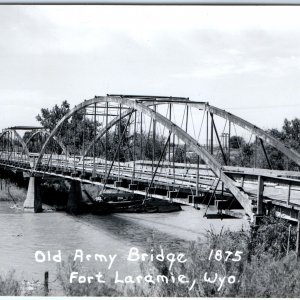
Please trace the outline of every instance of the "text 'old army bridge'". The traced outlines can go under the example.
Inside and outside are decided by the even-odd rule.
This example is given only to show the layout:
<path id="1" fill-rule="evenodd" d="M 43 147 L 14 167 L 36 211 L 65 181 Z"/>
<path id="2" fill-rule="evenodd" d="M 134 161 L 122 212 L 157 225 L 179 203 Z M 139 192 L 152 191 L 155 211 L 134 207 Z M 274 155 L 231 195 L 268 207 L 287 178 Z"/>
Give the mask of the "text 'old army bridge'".
<path id="1" fill-rule="evenodd" d="M 37 127 L 16 126 L 4 129 L 0 135 L 0 167 L 30 176 L 27 198 L 24 203 L 24 209 L 37 212 L 41 210 L 41 201 L 37 195 L 39 181 L 58 178 L 72 182 L 68 206 L 75 207 L 81 200 L 81 184 L 99 185 L 102 191 L 113 189 L 138 195 L 195 206 L 201 204 L 214 205 L 224 214 L 237 215 L 240 210 L 253 221 L 274 208 L 278 216 L 297 221 L 300 205 L 300 171 L 273 170 L 268 155 L 267 147 L 272 147 L 284 155 L 288 160 L 300 166 L 300 155 L 263 130 L 235 115 L 213 106 L 206 102 L 192 101 L 187 98 L 172 97 L 121 95 L 106 95 L 83 101 L 65 114 L 50 131 Z M 233 148 L 230 142 L 232 137 L 240 135 L 255 139 L 256 147 L 262 149 L 267 168 L 257 168 L 255 159 L 253 167 L 238 165 L 239 147 Z"/>

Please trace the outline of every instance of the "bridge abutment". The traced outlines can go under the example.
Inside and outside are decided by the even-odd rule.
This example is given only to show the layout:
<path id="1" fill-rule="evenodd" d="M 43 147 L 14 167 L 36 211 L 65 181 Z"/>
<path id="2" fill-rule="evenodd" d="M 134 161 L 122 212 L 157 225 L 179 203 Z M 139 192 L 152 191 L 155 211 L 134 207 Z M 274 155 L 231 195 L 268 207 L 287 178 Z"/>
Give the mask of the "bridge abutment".
<path id="1" fill-rule="evenodd" d="M 42 202 L 40 193 L 38 177 L 37 179 L 35 176 L 31 176 L 29 180 L 27 194 L 23 206 L 25 212 L 33 212 L 37 213 L 42 211 Z"/>
<path id="2" fill-rule="evenodd" d="M 72 213 L 77 213 L 80 211 L 80 207 L 83 201 L 82 195 L 82 191 L 81 184 L 79 181 L 71 181 L 71 185 L 68 198 L 67 207 L 67 212 Z"/>

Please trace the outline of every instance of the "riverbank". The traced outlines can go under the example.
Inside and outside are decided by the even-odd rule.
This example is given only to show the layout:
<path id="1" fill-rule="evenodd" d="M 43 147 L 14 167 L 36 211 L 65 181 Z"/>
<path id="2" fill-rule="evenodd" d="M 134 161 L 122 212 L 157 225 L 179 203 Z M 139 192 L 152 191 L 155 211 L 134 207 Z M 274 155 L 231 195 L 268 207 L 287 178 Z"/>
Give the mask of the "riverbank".
<path id="1" fill-rule="evenodd" d="M 288 242 L 289 223 L 281 221 L 272 216 L 264 219 L 260 227 L 250 231 L 241 229 L 235 232 L 227 230 L 221 232 L 207 231 L 205 237 L 192 242 L 188 242 L 186 250 L 176 251 L 167 245 L 159 246 L 154 235 L 147 243 L 147 248 L 143 252 L 154 255 L 148 257 L 145 261 L 141 261 L 138 273 L 134 274 L 128 270 L 116 279 L 116 270 L 108 276 L 104 271 L 102 279 L 106 282 L 77 283 L 75 279 L 70 284 L 70 276 L 72 272 L 86 278 L 97 273 L 95 267 L 88 268 L 78 261 L 74 261 L 73 257 L 63 261 L 59 266 L 55 277 L 61 287 L 62 295 L 71 296 L 127 296 L 194 297 L 299 297 L 300 293 L 300 263 L 295 254 L 295 231 L 293 227 Z M 24 285 L 11 277 L 6 278 L 0 277 L 2 295 L 17 295 L 24 294 Z M 43 283 L 39 282 L 36 287 L 31 287 L 32 291 L 27 291 L 25 295 L 41 295 L 45 292 Z M 50 282 L 49 287 L 49 295 L 55 295 Z M 175 259 L 180 252 L 183 256 L 181 262 Z M 171 257 L 175 260 L 170 268 Z M 160 257 L 163 248 L 164 260 Z"/>

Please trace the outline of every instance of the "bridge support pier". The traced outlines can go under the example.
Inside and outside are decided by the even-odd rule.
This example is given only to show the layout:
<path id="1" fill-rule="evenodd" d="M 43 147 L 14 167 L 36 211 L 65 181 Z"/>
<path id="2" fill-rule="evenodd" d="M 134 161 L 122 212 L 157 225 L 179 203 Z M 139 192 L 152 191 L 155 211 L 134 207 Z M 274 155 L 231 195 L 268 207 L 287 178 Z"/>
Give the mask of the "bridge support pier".
<path id="1" fill-rule="evenodd" d="M 75 180 L 71 181 L 71 185 L 68 198 L 67 207 L 67 212 L 72 213 L 78 213 L 80 209 L 80 207 L 83 201 L 82 196 L 82 192 L 81 183 L 78 181 L 73 181 Z"/>
<path id="2" fill-rule="evenodd" d="M 28 188 L 26 197 L 25 201 L 23 205 L 24 211 L 29 212 L 33 212 L 37 213 L 42 211 L 42 202 L 40 194 L 38 178 L 34 177 L 36 176 L 31 176 L 29 180 Z"/>

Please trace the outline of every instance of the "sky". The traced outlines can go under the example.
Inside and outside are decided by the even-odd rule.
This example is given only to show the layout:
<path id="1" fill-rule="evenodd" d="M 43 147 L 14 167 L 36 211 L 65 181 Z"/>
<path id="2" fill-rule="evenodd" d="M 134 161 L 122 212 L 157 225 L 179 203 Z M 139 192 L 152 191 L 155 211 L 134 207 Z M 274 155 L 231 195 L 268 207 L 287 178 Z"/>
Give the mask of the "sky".
<path id="1" fill-rule="evenodd" d="M 98 5 L 68 6 L 58 5 L 10 6 L 0 5 L 0 129 L 17 125 L 38 125 L 35 117 L 42 107 L 50 108 L 66 99 L 73 106 L 96 95 L 117 94 L 132 94 L 188 97 L 196 101 L 207 101 L 212 105 L 222 108 L 247 120 L 264 129 L 281 127 L 285 118 L 292 119 L 300 116 L 300 6 L 120 6 L 104 6 Z"/>

